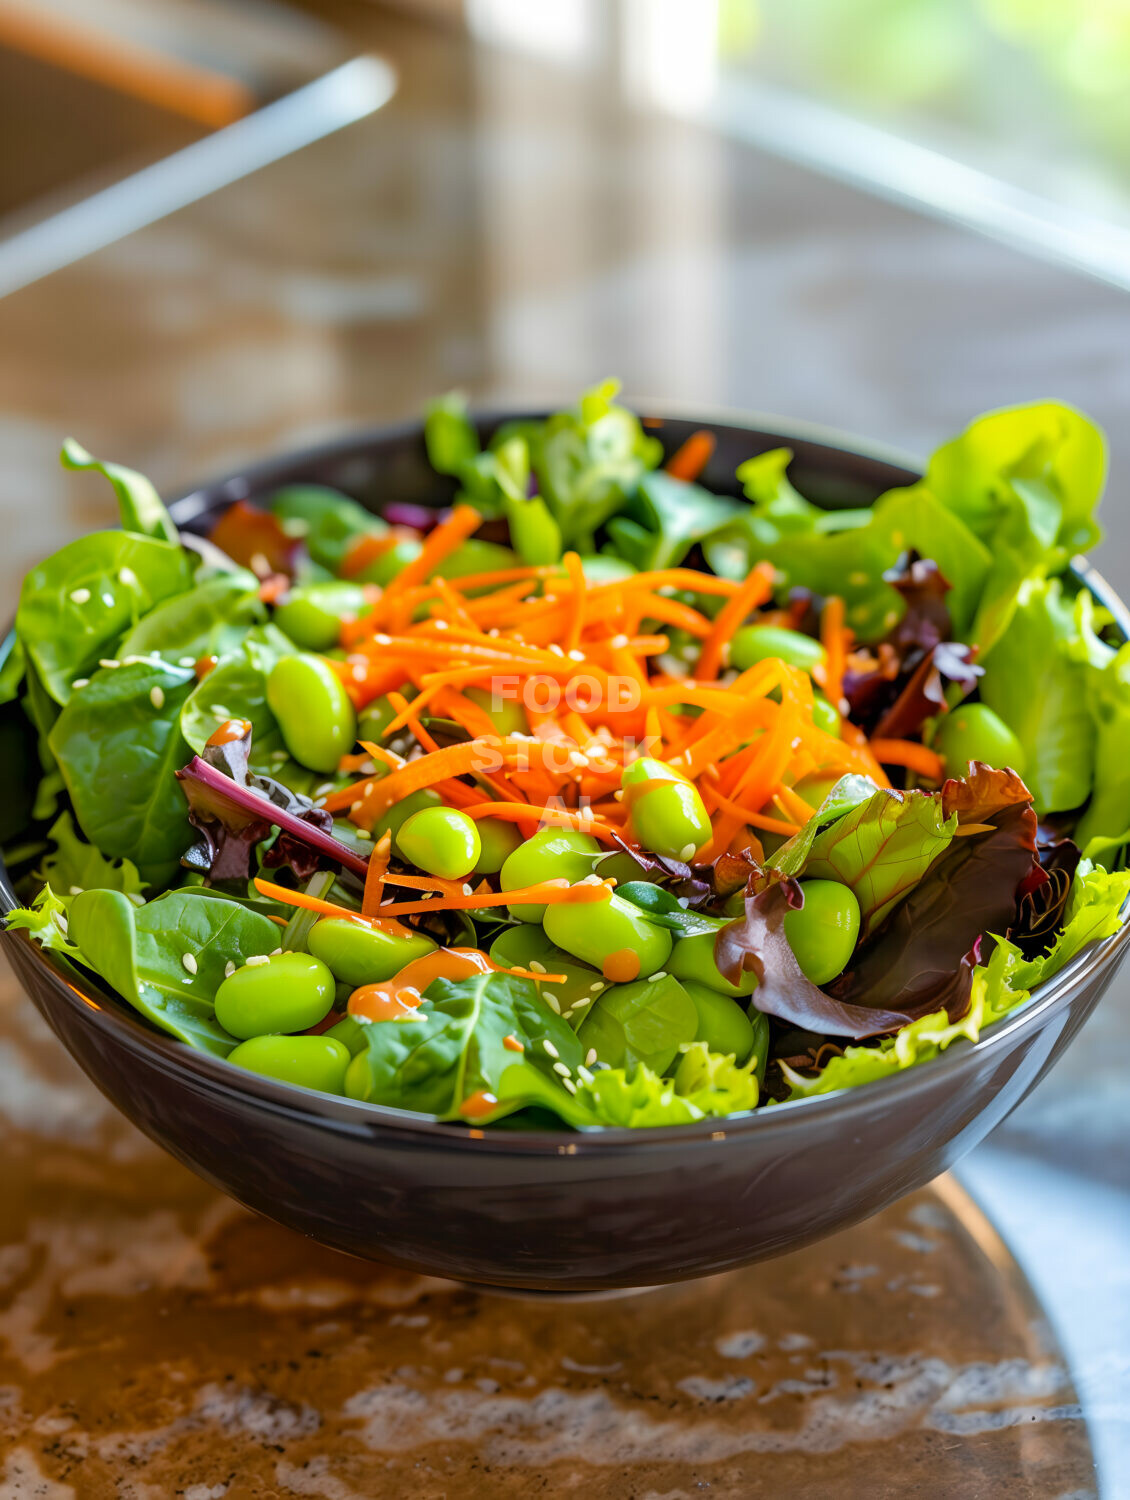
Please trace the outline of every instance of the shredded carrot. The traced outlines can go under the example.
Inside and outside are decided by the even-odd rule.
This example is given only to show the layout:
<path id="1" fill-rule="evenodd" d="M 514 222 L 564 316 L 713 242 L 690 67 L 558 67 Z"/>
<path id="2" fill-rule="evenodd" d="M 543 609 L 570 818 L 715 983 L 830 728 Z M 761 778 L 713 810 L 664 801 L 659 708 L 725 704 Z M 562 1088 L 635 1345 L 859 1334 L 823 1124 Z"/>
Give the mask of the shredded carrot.
<path id="1" fill-rule="evenodd" d="M 394 528 L 382 534 L 364 533 L 347 549 L 339 570 L 343 578 L 349 579 L 355 577 L 397 544 L 404 533 L 399 533 Z"/>
<path id="2" fill-rule="evenodd" d="M 515 903 L 560 904 L 601 902 L 609 899 L 612 890 L 605 884 L 570 884 L 564 879 L 549 881 L 500 893 L 443 898 L 438 900 L 391 904 L 382 907 L 382 917 L 396 917 L 440 910 L 475 909 Z"/>
<path id="3" fill-rule="evenodd" d="M 482 520 L 480 513 L 469 505 L 461 504 L 456 506 L 448 518 L 430 532 L 418 555 L 403 568 L 386 590 L 385 598 L 394 591 L 398 594 L 431 578 L 439 564 L 478 528 Z"/>
<path id="4" fill-rule="evenodd" d="M 253 881 L 260 894 L 285 904 L 337 918 L 344 918 L 377 928 L 383 924 L 378 918 L 364 915 L 352 909 L 268 881 L 257 876 Z"/>
<path id="5" fill-rule="evenodd" d="M 749 613 L 771 596 L 774 574 L 773 566 L 760 561 L 751 571 L 735 593 L 721 609 L 702 648 L 696 670 L 696 678 L 701 681 L 715 679 L 722 664 L 723 650 Z"/>
<path id="6" fill-rule="evenodd" d="M 586 582 L 580 558 L 576 551 L 565 552 L 563 562 L 572 585 L 572 595 L 567 626 L 563 633 L 563 645 L 566 652 L 574 651 L 578 646 L 584 621 L 584 615 L 586 600 Z"/>
<path id="7" fill-rule="evenodd" d="M 816 810 L 790 787 L 781 782 L 774 791 L 773 799 L 787 816 L 794 818 L 801 824 L 805 823 L 812 817 Z"/>
<path id="8" fill-rule="evenodd" d="M 905 767 L 928 780 L 938 782 L 944 780 L 944 761 L 936 752 L 922 745 L 907 740 L 895 740 L 873 739 L 870 743 L 870 751 L 880 763 Z"/>
<path id="9" fill-rule="evenodd" d="M 391 833 L 387 830 L 377 842 L 371 853 L 367 870 L 362 901 L 362 913 L 366 916 L 376 916 L 382 900 L 385 878 L 389 864 L 391 849 Z"/>
<path id="10" fill-rule="evenodd" d="M 844 600 L 837 596 L 831 596 L 826 600 L 821 618 L 821 639 L 827 656 L 823 665 L 824 691 L 834 708 L 840 712 L 843 693 L 843 680 L 853 636 L 844 623 Z"/>
<path id="11" fill-rule="evenodd" d="M 706 466 L 714 452 L 716 444 L 715 434 L 707 430 L 700 430 L 691 434 L 665 464 L 665 469 L 668 474 L 676 478 L 687 481 L 694 481 Z"/>

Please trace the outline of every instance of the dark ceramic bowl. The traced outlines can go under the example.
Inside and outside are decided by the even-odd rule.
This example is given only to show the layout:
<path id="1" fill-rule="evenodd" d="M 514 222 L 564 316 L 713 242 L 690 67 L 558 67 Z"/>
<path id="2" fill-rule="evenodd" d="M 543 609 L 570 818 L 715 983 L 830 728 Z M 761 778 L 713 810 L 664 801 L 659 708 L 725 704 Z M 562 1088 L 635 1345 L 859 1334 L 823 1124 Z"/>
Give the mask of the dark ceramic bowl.
<path id="1" fill-rule="evenodd" d="M 1078 956 L 1027 1005 L 974 1043 L 958 1042 L 936 1060 L 880 1083 L 733 1118 L 674 1128 L 582 1134 L 473 1131 L 389 1109 L 322 1095 L 245 1073 L 153 1031 L 121 1001 L 92 982 L 78 989 L 25 935 L 4 935 L 5 950 L 32 999 L 82 1069 L 127 1117 L 182 1162 L 245 1205 L 328 1245 L 421 1272 L 513 1288 L 587 1290 L 659 1283 L 719 1272 L 796 1248 L 866 1217 L 948 1168 L 996 1126 L 1040 1080 L 1094 1008 L 1125 956 L 1130 927 Z M 226 504 L 298 480 L 328 482 L 375 508 L 392 500 L 441 505 L 451 490 L 427 465 L 418 424 L 356 437 L 294 457 L 279 458 L 181 499 L 173 512 L 183 528 L 204 532 Z M 734 492 L 733 470 L 744 457 L 785 443 L 796 453 L 793 475 L 801 491 L 831 506 L 867 503 L 884 489 L 915 477 L 894 458 L 818 435 L 709 422 L 719 441 L 706 481 L 719 492 Z M 1081 565 L 1077 570 L 1130 635 L 1130 617 L 1099 577 Z M 703 422 L 665 419 L 654 428 L 672 449 Z M 0 894 L 6 910 L 14 901 L 4 874 Z"/>

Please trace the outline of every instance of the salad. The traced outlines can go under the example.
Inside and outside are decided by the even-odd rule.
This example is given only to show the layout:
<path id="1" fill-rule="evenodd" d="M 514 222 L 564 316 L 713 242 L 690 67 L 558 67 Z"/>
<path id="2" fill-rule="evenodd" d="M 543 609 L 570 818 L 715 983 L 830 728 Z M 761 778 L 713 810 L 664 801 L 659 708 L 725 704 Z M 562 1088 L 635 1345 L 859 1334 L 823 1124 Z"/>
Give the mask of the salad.
<path id="1" fill-rule="evenodd" d="M 672 454 L 606 382 L 550 418 L 503 423 L 485 445 L 456 396 L 431 405 L 424 437 L 448 510 L 389 504 L 381 517 L 336 490 L 305 483 L 226 508 L 207 539 L 179 534 L 149 481 L 65 443 L 62 463 L 106 476 L 118 494 L 122 527 L 77 538 L 28 573 L 0 680 L 0 701 L 24 716 L 38 753 L 33 805 L 5 851 L 23 903 L 7 917 L 81 977 L 91 971 L 160 1030 L 246 1071 L 467 1126 L 587 1128 L 681 1124 L 872 1082 L 934 1058 L 960 1036 L 974 1041 L 1091 942 L 1117 932 L 1130 884 L 1123 857 L 1130 838 L 1130 647 L 1067 563 L 1093 543 L 1106 462 L 1103 435 L 1077 411 L 1049 402 L 987 414 L 934 454 L 923 478 L 860 509 L 821 510 L 792 487 L 786 448 L 749 456 L 729 496 L 704 487 L 715 440 L 699 431 Z"/>

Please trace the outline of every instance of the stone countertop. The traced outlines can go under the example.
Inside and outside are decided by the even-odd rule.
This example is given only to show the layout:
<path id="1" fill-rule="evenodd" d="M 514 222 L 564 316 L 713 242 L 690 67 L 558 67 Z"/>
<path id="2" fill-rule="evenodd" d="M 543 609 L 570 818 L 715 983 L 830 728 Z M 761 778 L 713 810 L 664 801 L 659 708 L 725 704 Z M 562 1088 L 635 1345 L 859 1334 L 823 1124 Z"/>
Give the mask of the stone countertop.
<path id="1" fill-rule="evenodd" d="M 932 1493 L 946 1464 L 946 1494 L 1004 1494 L 1001 1463 L 1013 1463 L 1011 1495 L 1092 1495 L 1069 1382 L 1084 1401 L 1105 1494 L 1130 1491 L 1130 1290 L 1125 1249 L 1130 1228 L 1130 1013 L 1122 980 L 1059 1068 L 969 1162 L 964 1175 L 1005 1232 L 1043 1300 L 1072 1368 L 1063 1377 L 1048 1338 L 999 1308 L 1018 1293 L 949 1198 L 919 1197 L 840 1241 L 735 1279 L 629 1301 L 537 1312 L 443 1287 L 421 1289 L 333 1258 L 235 1212 L 105 1116 L 85 1084 L 39 1073 L 52 1045 L 24 1032 L 10 981 L 1 1050 L 11 1127 L 0 1260 L 10 1297 L 0 1322 L 9 1357 L 7 1482 L 13 1495 L 326 1494 L 492 1492 L 482 1465 L 561 1464 L 553 1473 L 622 1495 L 629 1453 L 638 1494 L 690 1494 L 702 1450 L 717 1493 L 746 1494 L 753 1472 L 805 1494 L 851 1479 L 866 1495 Z M 425 397 L 457 384 L 484 401 L 561 399 L 608 372 L 622 376 L 629 396 L 688 406 L 767 410 L 924 451 L 984 408 L 1050 394 L 1074 401 L 1105 424 L 1115 450 L 1100 566 L 1123 588 L 1130 580 L 1127 412 L 1130 316 L 1124 294 L 782 163 L 692 123 L 629 111 L 599 79 L 477 49 L 461 38 L 351 8 L 356 41 L 393 59 L 401 87 L 389 107 L 0 302 L 0 507 L 9 598 L 24 567 L 68 535 L 109 519 L 108 492 L 54 464 L 61 434 L 150 473 L 167 494 L 272 450 L 416 412 Z M 923 1257 L 896 1237 L 921 1231 L 917 1215 L 941 1215 L 946 1273 L 930 1269 L 939 1297 L 905 1292 Z M 816 1403 L 839 1403 L 858 1378 L 876 1399 L 852 1407 L 868 1438 Z M 806 1349 L 848 1351 L 832 1368 L 840 1396 L 823 1395 Z M 749 1331 L 767 1339 L 746 1361 L 720 1354 L 713 1340 Z M 626 1392 L 605 1372 L 548 1368 L 561 1359 L 631 1368 Z M 878 1266 L 851 1294 L 831 1291 L 841 1266 Z M 897 1360 L 896 1374 L 877 1381 L 864 1356 Z M 221 1438 L 235 1478 L 204 1461 Z M 366 1393 L 387 1382 L 400 1392 L 387 1409 Z M 1025 1409 L 1052 1415 L 1021 1442 Z M 491 1372 L 499 1345 L 524 1368 Z M 777 1343 L 797 1332 L 815 1342 L 789 1351 Z M 581 1470 L 586 1448 L 609 1459 Z"/>

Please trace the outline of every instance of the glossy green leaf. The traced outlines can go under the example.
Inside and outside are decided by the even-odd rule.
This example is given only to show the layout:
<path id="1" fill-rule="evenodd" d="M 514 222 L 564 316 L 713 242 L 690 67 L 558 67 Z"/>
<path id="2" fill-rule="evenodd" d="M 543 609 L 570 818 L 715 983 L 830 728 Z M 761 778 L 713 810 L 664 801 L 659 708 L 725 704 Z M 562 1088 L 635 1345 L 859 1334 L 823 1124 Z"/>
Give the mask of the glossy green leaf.
<path id="1" fill-rule="evenodd" d="M 74 694 L 51 731 L 50 744 L 60 766 L 80 829 L 106 856 L 132 858 L 144 878 L 162 884 L 192 841 L 185 800 L 174 773 L 192 754 L 179 729 L 180 710 L 196 682 L 191 670 L 165 662 L 147 661 L 98 671 L 87 686 Z"/>
<path id="2" fill-rule="evenodd" d="M 158 603 L 191 588 L 192 575 L 188 555 L 178 545 L 122 531 L 103 531 L 75 539 L 28 572 L 22 586 L 16 621 L 17 633 L 47 692 L 59 705 L 68 702 L 74 679 L 89 676 L 101 658 L 113 658 L 121 637 Z"/>
<path id="3" fill-rule="evenodd" d="M 188 889 L 168 892 L 139 908 L 119 891 L 89 890 L 74 898 L 69 913 L 70 934 L 85 963 L 155 1025 L 192 1046 L 225 1057 L 237 1043 L 214 1019 L 214 999 L 228 964 L 240 967 L 253 955 L 269 954 L 278 944 L 279 930 L 267 917 L 235 902 Z"/>
<path id="4" fill-rule="evenodd" d="M 178 531 L 153 484 L 146 476 L 120 465 L 96 460 L 74 438 L 66 438 L 59 455 L 62 464 L 66 469 L 98 472 L 110 481 L 118 498 L 123 530 L 174 543 L 178 542 Z"/>
<path id="5" fill-rule="evenodd" d="M 86 889 L 101 888 L 118 890 L 131 897 L 141 898 L 145 886 L 133 862 L 127 858 L 117 861 L 108 860 L 97 847 L 82 840 L 79 836 L 70 813 L 64 812 L 48 832 L 55 847 L 41 860 L 37 875 L 67 899 Z"/>
<path id="6" fill-rule="evenodd" d="M 222 656 L 238 647 L 250 626 L 265 621 L 267 612 L 258 597 L 259 583 L 254 574 L 241 569 L 209 575 L 188 591 L 165 600 L 144 616 L 125 637 L 118 648 L 120 658 L 155 653 L 174 660 L 187 656 L 197 659 L 209 655 Z"/>

